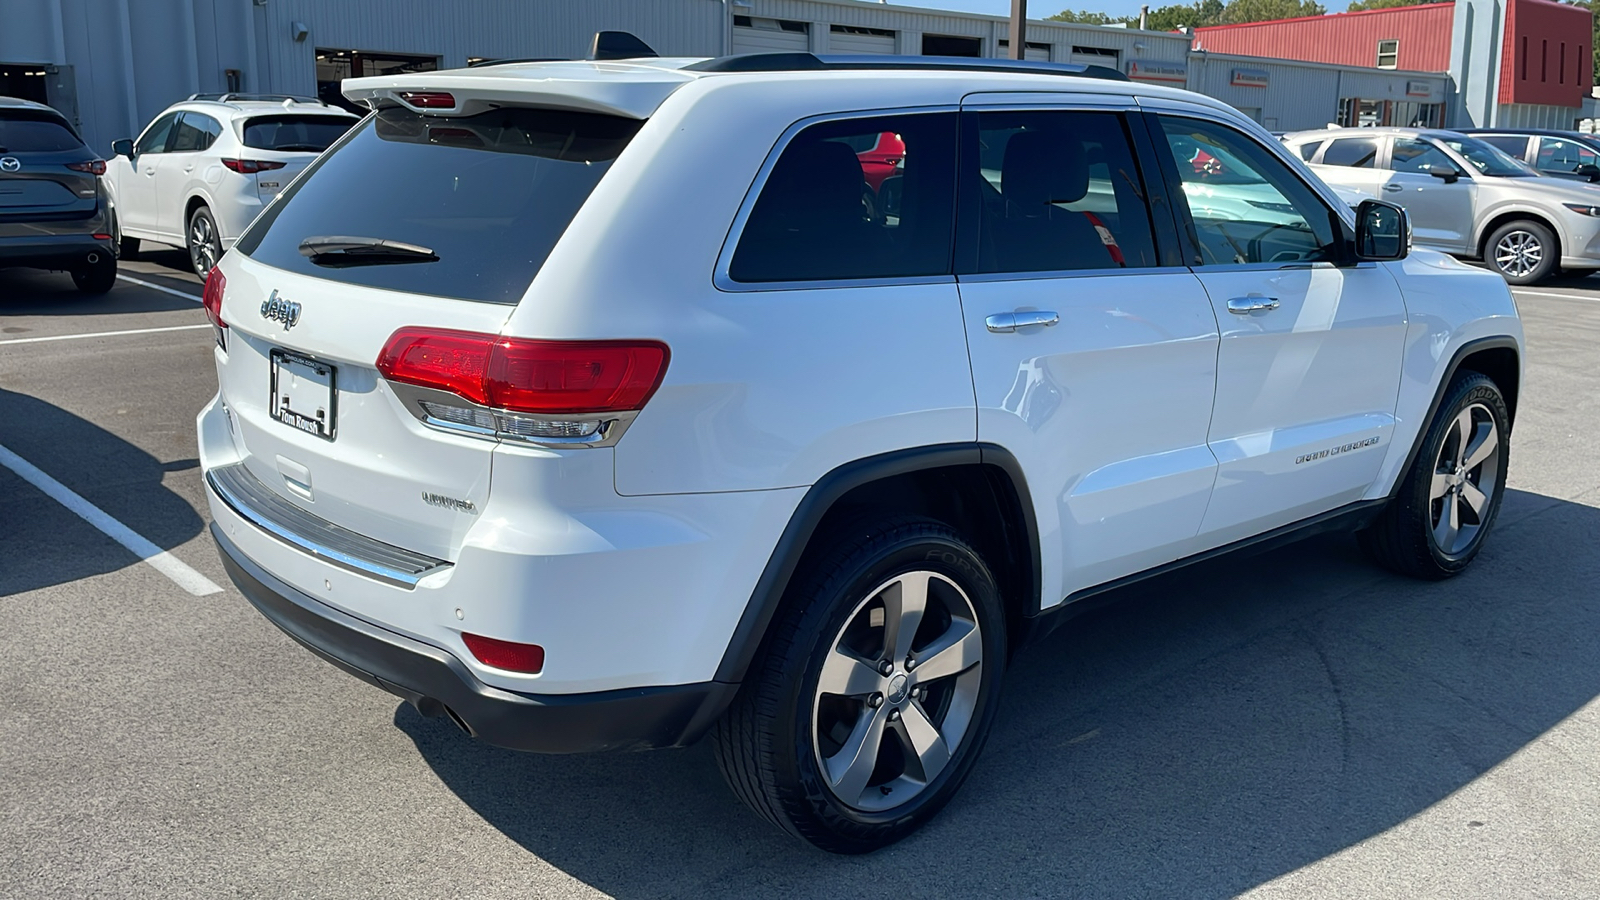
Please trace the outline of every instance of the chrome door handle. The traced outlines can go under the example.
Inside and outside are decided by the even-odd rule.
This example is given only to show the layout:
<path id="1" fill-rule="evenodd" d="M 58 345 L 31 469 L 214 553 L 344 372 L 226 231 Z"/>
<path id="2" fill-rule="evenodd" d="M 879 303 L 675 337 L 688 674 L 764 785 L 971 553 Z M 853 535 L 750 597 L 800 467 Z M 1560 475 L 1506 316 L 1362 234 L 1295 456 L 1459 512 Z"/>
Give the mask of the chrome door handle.
<path id="1" fill-rule="evenodd" d="M 1383 190 L 1387 192 L 1399 192 L 1403 190 L 1403 186 L 1399 184 L 1390 183 L 1383 186 Z"/>
<path id="2" fill-rule="evenodd" d="M 1054 326 L 1060 321 L 1058 313 L 1046 310 L 1027 311 L 996 314 L 986 317 L 985 322 L 986 328 L 992 333 L 1011 333 L 1020 328 L 1031 326 Z"/>
<path id="3" fill-rule="evenodd" d="M 1279 299 L 1274 297 L 1243 297 L 1241 298 L 1234 298 L 1227 301 L 1228 310 L 1232 313 L 1242 315 L 1256 311 L 1277 309 L 1280 305 Z"/>

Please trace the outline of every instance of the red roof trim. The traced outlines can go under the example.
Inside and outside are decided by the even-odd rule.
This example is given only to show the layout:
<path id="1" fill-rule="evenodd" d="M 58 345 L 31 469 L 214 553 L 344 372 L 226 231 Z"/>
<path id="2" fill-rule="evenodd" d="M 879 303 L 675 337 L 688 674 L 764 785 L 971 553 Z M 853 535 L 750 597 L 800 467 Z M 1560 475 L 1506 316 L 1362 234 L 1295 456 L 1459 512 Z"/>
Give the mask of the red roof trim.
<path id="1" fill-rule="evenodd" d="M 1420 4 L 1412 6 L 1327 14 L 1319 16 L 1308 16 L 1256 22 L 1228 24 L 1198 27 L 1193 30 L 1196 34 L 1205 32 L 1298 22 L 1360 16 L 1402 13 L 1407 13 L 1419 10 L 1455 5 L 1453 1 L 1448 2 Z M 1568 6 L 1561 3 L 1552 3 L 1551 5 Z"/>

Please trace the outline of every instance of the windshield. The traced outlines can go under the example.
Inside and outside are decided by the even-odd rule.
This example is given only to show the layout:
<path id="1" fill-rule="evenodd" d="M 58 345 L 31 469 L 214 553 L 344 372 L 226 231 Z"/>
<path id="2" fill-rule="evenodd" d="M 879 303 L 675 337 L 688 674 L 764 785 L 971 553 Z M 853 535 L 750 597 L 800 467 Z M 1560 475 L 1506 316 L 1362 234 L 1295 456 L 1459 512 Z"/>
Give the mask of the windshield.
<path id="1" fill-rule="evenodd" d="M 443 118 L 387 108 L 365 120 L 323 156 L 258 218 L 236 245 L 236 251 L 274 267 L 320 278 L 411 293 L 502 303 L 517 303 L 574 216 L 642 123 L 608 115 L 508 106 L 472 116 Z M 403 247 L 420 250 L 376 253 L 371 247 Z M 315 252 L 324 245 L 345 252 Z M 311 238 L 310 252 L 301 248 Z"/>
<path id="2" fill-rule="evenodd" d="M 1209 142 L 1199 140 L 1188 134 L 1169 134 L 1168 140 L 1180 167 L 1180 177 L 1187 182 L 1196 179 L 1208 185 L 1258 185 L 1266 183 L 1251 167 L 1244 164 L 1228 151 Z"/>
<path id="3" fill-rule="evenodd" d="M 1445 139 L 1441 142 L 1467 160 L 1481 174 L 1499 177 L 1537 177 L 1538 173 L 1526 164 L 1509 156 L 1500 150 L 1476 138 L 1465 137 Z"/>

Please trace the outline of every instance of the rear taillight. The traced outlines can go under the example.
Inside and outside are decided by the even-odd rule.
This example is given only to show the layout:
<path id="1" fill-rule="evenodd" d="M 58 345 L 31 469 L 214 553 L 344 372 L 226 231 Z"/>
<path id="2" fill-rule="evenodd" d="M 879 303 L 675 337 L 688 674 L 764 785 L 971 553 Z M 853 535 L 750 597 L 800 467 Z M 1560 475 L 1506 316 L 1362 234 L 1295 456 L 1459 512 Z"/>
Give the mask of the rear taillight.
<path id="1" fill-rule="evenodd" d="M 422 109 L 452 109 L 457 105 L 454 96 L 446 92 L 431 92 L 410 91 L 398 93 L 398 97 L 405 103 L 415 108 Z"/>
<path id="2" fill-rule="evenodd" d="M 220 161 L 229 169 L 240 174 L 253 174 L 259 172 L 280 169 L 285 166 L 285 162 L 275 161 L 224 158 Z"/>
<path id="3" fill-rule="evenodd" d="M 478 661 L 488 666 L 509 671 L 531 674 L 540 674 L 544 663 L 545 653 L 543 646 L 508 641 L 462 632 L 462 639 L 468 649 Z"/>
<path id="4" fill-rule="evenodd" d="M 644 407 L 661 383 L 670 357 L 667 346 L 657 341 L 556 341 L 523 339 L 437 329 L 403 328 L 393 334 L 375 364 L 390 383 L 428 389 L 426 393 L 408 392 L 402 397 L 423 420 L 438 427 L 462 429 L 522 440 L 592 444 L 621 437 L 616 427 Z M 444 393 L 470 402 L 464 405 Z"/>
<path id="5" fill-rule="evenodd" d="M 96 159 L 91 161 L 65 164 L 65 167 L 71 170 L 80 172 L 89 173 L 97 176 L 104 175 L 106 171 L 106 164 L 104 160 Z"/>
<path id="6" fill-rule="evenodd" d="M 213 267 L 207 277 L 202 294 L 202 303 L 208 318 L 214 327 L 214 333 L 219 347 L 226 349 L 226 333 L 227 325 L 221 316 L 221 310 L 226 281 L 225 277 L 219 268 Z"/>

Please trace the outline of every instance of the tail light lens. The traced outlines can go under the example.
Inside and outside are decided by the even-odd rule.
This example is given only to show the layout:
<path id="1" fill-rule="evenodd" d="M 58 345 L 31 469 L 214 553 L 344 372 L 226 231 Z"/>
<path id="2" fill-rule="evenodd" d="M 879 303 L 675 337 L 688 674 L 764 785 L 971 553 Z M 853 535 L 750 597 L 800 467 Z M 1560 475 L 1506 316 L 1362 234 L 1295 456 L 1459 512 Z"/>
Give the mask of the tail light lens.
<path id="1" fill-rule="evenodd" d="M 240 159 L 232 159 L 226 158 L 221 160 L 224 166 L 235 172 L 243 174 L 253 174 L 259 172 L 280 169 L 285 166 L 285 162 L 275 161 Z"/>
<path id="2" fill-rule="evenodd" d="M 545 657 L 544 647 L 537 645 L 512 642 L 463 632 L 461 637 L 468 649 L 478 661 L 488 666 L 509 671 L 531 674 L 541 673 Z"/>
<path id="3" fill-rule="evenodd" d="M 208 318 L 214 327 L 214 334 L 219 346 L 226 350 L 226 333 L 227 325 L 221 315 L 222 302 L 226 283 L 226 279 L 219 268 L 213 267 L 207 277 L 202 294 L 202 303 Z"/>
<path id="4" fill-rule="evenodd" d="M 89 173 L 98 176 L 104 175 L 106 171 L 106 164 L 104 160 L 96 159 L 91 161 L 65 164 L 65 167 L 71 170 L 80 172 Z"/>

